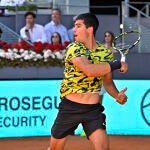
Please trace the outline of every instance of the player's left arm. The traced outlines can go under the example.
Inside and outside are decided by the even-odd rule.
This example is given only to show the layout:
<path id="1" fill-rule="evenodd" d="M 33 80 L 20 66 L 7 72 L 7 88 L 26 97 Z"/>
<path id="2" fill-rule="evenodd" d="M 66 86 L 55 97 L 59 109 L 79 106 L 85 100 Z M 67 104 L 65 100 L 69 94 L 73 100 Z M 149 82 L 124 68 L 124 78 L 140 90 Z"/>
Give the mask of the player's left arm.
<path id="1" fill-rule="evenodd" d="M 114 98 L 116 99 L 116 100 L 119 104 L 123 104 L 127 101 L 127 97 L 125 93 L 127 89 L 128 88 L 125 88 L 121 91 L 119 92 L 113 80 L 112 79 L 112 75 L 113 74 L 109 73 L 105 75 L 103 79 L 103 84 L 105 89 L 109 94 L 110 95 Z"/>

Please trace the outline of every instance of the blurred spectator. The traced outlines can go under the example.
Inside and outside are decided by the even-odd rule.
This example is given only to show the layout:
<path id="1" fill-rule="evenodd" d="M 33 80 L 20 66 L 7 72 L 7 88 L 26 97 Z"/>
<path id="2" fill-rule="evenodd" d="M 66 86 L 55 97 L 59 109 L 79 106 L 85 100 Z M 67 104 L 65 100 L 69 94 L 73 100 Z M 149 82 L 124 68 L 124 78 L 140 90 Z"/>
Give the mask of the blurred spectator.
<path id="1" fill-rule="evenodd" d="M 70 42 L 73 42 L 74 40 L 74 36 L 73 29 L 75 27 L 70 28 L 68 31 L 68 35 Z M 77 16 L 74 16 L 73 19 L 73 24 L 75 20 Z"/>
<path id="2" fill-rule="evenodd" d="M 109 49 L 114 53 L 118 52 L 117 51 L 113 49 L 112 44 L 115 37 L 114 38 L 114 33 L 110 31 L 106 31 L 104 34 L 104 38 L 103 43 L 105 47 Z"/>
<path id="3" fill-rule="evenodd" d="M 35 21 L 36 15 L 32 12 L 27 12 L 25 15 L 26 22 L 26 26 L 23 27 L 20 31 L 20 35 L 23 39 L 31 42 L 32 43 L 37 42 L 39 41 L 43 43 L 47 42 L 46 35 L 44 29 L 45 28 L 41 25 L 35 23 Z"/>
<path id="4" fill-rule="evenodd" d="M 62 42 L 60 34 L 58 32 L 54 32 L 51 37 L 51 44 L 62 44 Z"/>
<path id="5" fill-rule="evenodd" d="M 60 22 L 61 13 L 60 10 L 55 8 L 55 9 L 52 10 L 51 19 L 53 20 L 51 21 L 47 24 L 45 26 L 45 30 L 47 38 L 47 40 L 50 44 L 51 43 L 50 38 L 51 40 L 51 37 L 54 32 L 58 32 L 61 36 L 62 42 L 63 45 L 65 41 L 69 41 L 67 30 L 67 29 L 64 25 L 63 26 Z"/>

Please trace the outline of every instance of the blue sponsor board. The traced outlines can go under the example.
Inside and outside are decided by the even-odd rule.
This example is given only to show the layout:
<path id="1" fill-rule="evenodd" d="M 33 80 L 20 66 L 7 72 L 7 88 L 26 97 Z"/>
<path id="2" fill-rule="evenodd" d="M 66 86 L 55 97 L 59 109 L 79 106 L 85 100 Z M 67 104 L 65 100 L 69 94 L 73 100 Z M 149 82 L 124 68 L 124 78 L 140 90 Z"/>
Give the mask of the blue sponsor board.
<path id="1" fill-rule="evenodd" d="M 115 80 L 118 89 L 121 90 L 127 87 L 128 89 L 126 92 L 127 97 L 128 95 L 128 100 L 126 104 L 122 105 L 118 104 L 114 99 L 107 94 L 104 94 L 103 104 L 105 107 L 105 112 L 107 116 L 107 132 L 110 134 L 117 134 L 136 135 L 150 135 L 150 80 Z"/>
<path id="2" fill-rule="evenodd" d="M 14 81 L 0 81 L 0 138 L 11 137 L 38 136 L 46 136 L 51 135 L 50 129 L 54 121 L 57 114 L 60 100 L 60 86 L 61 80 L 18 80 Z M 107 130 L 109 134 L 125 134 L 150 135 L 150 80 L 114 80 L 119 90 L 121 90 L 126 87 L 128 88 L 126 93 L 128 97 L 128 101 L 125 105 L 121 105 L 115 102 L 115 100 L 107 94 L 104 94 L 103 104 L 105 107 L 105 111 L 107 118 L 106 122 L 107 124 Z M 80 125 L 75 134 L 79 134 L 82 132 L 82 128 Z"/>
<path id="3" fill-rule="evenodd" d="M 60 80 L 36 80 L 32 81 L 28 80 L 29 81 L 23 80 L 25 81 L 1 81 L 0 84 L 0 137 L 11 137 L 32 136 L 38 136 L 49 135 L 50 133 L 50 127 L 52 124 L 56 116 L 58 108 L 59 102 L 60 102 L 59 93 Z"/>

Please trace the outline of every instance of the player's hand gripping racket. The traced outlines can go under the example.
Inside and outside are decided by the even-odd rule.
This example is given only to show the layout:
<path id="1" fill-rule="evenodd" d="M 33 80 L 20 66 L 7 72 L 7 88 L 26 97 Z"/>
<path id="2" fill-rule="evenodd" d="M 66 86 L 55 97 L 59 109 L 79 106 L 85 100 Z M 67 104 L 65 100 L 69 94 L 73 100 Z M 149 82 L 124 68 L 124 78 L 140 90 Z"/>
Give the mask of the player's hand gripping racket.
<path id="1" fill-rule="evenodd" d="M 120 53 L 121 55 L 121 62 L 125 62 L 126 56 L 124 55 L 128 54 L 129 50 L 133 48 L 136 44 L 138 44 L 141 38 L 141 35 L 139 31 L 137 30 L 131 30 L 133 31 L 124 32 L 118 36 L 116 37 L 115 38 L 112 45 L 113 46 L 113 50 L 114 49 Z"/>

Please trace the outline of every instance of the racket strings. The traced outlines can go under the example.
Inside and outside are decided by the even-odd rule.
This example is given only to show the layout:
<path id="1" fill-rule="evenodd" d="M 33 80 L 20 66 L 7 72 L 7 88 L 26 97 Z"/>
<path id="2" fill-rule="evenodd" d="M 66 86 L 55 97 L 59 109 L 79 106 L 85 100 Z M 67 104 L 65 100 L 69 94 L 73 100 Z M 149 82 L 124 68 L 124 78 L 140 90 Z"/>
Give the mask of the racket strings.
<path id="1" fill-rule="evenodd" d="M 118 43 L 114 46 L 118 49 L 121 49 L 123 52 L 125 49 L 129 49 L 132 45 L 125 43 Z"/>
<path id="2" fill-rule="evenodd" d="M 122 34 L 122 35 L 117 37 L 114 42 L 114 44 L 115 48 L 119 50 L 124 52 L 125 51 L 129 50 L 130 49 L 138 43 L 139 39 L 139 33 L 135 32 L 131 32 L 131 33 Z"/>
<path id="3" fill-rule="evenodd" d="M 116 37 L 115 38 L 112 44 L 113 49 L 119 52 L 121 56 L 121 61 L 124 62 L 125 62 L 125 57 L 126 59 L 125 55 L 129 53 L 129 50 L 135 47 L 136 44 L 137 46 L 137 42 L 138 44 L 141 38 L 141 35 L 139 31 L 137 30 L 131 30 L 133 31 L 125 32 Z"/>

